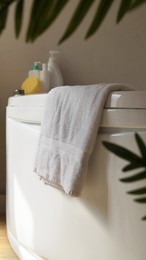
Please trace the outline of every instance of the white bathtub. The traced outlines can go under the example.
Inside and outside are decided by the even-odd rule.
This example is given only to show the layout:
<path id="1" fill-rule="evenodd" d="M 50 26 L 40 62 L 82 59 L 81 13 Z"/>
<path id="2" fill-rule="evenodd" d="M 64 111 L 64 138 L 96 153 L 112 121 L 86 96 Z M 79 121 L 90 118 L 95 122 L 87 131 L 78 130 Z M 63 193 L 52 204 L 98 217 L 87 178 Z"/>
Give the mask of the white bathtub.
<path id="1" fill-rule="evenodd" d="M 77 198 L 68 196 L 61 191 L 45 184 L 33 173 L 33 169 L 41 125 L 40 124 L 45 102 L 46 94 L 23 97 L 13 97 L 9 99 L 7 110 L 7 229 L 9 240 L 16 253 L 21 260 L 41 260 L 45 259 L 54 260 L 125 260 L 145 260 L 146 252 L 145 242 L 146 232 L 146 222 L 143 222 L 139 219 L 146 213 L 144 207 L 133 202 L 132 197 L 126 194 L 126 191 L 133 186 L 127 186 L 119 182 L 119 178 L 122 174 L 121 169 L 125 162 L 110 153 L 102 146 L 101 141 L 104 140 L 115 142 L 128 147 L 135 151 L 137 150 L 134 139 L 134 132 L 139 131 L 141 135 L 146 141 L 146 111 L 140 102 L 139 108 L 129 107 L 122 103 L 122 99 L 126 92 L 121 92 L 120 96 L 117 92 L 108 99 L 107 106 L 104 111 L 100 130 L 92 157 L 90 161 L 89 170 L 83 189 L 81 196 Z"/>

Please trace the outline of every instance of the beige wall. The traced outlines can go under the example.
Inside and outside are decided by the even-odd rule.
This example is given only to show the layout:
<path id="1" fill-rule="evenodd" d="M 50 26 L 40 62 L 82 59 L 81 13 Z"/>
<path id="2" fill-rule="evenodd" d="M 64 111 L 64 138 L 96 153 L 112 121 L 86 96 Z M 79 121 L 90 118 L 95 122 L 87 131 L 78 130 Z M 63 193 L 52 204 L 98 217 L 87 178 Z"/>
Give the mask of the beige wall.
<path id="1" fill-rule="evenodd" d="M 58 47 L 57 43 L 61 36 L 74 8 L 80 0 L 71 0 L 57 20 L 50 29 L 33 44 L 26 44 L 24 41 L 24 33 L 26 29 L 26 22 L 23 26 L 23 30 L 19 40 L 15 40 L 14 34 L 13 13 L 13 6 L 11 9 L 7 28 L 0 38 L 0 165 L 0 193 L 5 192 L 5 109 L 8 97 L 12 95 L 14 89 L 19 88 L 22 82 L 25 78 L 34 61 L 39 61 L 47 62 L 48 58 L 48 53 L 50 49 L 57 49 L 61 52 L 58 58 L 58 62 L 63 75 L 65 84 L 88 84 L 102 82 L 123 82 L 131 85 L 136 89 L 146 89 L 146 14 L 146 5 L 143 6 L 127 15 L 119 25 L 115 25 L 116 15 L 120 1 L 118 0 L 113 5 L 106 19 L 96 35 L 87 41 L 84 41 L 83 38 L 92 19 L 97 3 L 92 8 L 76 33 L 67 41 Z M 25 21 L 28 21 L 28 11 L 32 1 L 27 0 L 25 8 Z"/>

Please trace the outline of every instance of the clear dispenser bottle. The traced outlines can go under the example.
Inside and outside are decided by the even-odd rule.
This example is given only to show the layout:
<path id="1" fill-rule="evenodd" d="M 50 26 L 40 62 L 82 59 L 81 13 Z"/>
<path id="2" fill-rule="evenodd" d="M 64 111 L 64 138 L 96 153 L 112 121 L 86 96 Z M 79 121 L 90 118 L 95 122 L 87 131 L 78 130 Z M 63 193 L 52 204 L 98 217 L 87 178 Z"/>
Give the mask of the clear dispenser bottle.
<path id="1" fill-rule="evenodd" d="M 58 54 L 58 51 L 50 51 L 49 54 L 50 52 L 50 56 L 48 64 L 48 70 L 50 73 L 50 84 L 51 88 L 57 87 L 58 86 L 62 86 L 63 84 L 63 78 L 59 68 L 57 64 L 56 65 L 56 61 L 55 54 Z"/>

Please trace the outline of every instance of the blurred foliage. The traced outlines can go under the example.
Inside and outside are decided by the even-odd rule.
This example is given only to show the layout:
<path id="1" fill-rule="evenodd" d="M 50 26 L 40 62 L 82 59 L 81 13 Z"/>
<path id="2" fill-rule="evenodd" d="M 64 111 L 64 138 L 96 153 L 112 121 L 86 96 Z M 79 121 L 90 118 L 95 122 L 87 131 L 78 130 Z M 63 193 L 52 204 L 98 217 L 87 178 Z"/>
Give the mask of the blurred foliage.
<path id="1" fill-rule="evenodd" d="M 33 42 L 42 34 L 48 29 L 60 14 L 66 5 L 70 0 L 33 0 L 32 5 L 30 12 L 30 16 L 27 30 L 26 35 L 26 42 Z M 105 18 L 110 8 L 115 0 L 80 0 L 77 6 L 71 15 L 71 18 L 64 33 L 59 42 L 60 43 L 64 42 L 67 39 L 75 32 L 90 9 L 93 4 L 97 2 L 97 7 L 95 11 L 95 14 L 90 25 L 86 32 L 85 39 L 87 39 L 96 33 L 96 32 Z M 6 22 L 8 17 L 8 11 L 11 4 L 16 3 L 15 16 L 15 29 L 16 37 L 18 38 L 20 34 L 22 28 L 24 9 L 24 4 L 27 4 L 27 0 L 0 0 L 0 33 L 2 33 L 6 26 Z M 146 0 L 121 0 L 118 11 L 116 20 L 118 24 L 122 20 L 125 15 L 145 3 L 146 3 Z"/>
<path id="2" fill-rule="evenodd" d="M 121 146 L 111 142 L 103 141 L 103 144 L 107 150 L 108 149 L 111 152 L 123 159 L 127 160 L 129 163 L 121 170 L 126 173 L 129 171 L 136 169 L 141 169 L 140 172 L 132 174 L 131 176 L 125 177 L 120 179 L 121 182 L 127 183 L 136 182 L 142 180 L 146 180 L 146 146 L 139 134 L 138 136 L 137 132 L 135 135 L 135 139 L 140 152 L 140 156 L 125 148 Z M 127 192 L 128 194 L 137 196 L 134 200 L 135 202 L 144 204 L 145 202 L 146 204 L 146 186 L 139 188 Z M 142 216 L 142 220 L 146 220 L 146 214 L 143 218 Z"/>

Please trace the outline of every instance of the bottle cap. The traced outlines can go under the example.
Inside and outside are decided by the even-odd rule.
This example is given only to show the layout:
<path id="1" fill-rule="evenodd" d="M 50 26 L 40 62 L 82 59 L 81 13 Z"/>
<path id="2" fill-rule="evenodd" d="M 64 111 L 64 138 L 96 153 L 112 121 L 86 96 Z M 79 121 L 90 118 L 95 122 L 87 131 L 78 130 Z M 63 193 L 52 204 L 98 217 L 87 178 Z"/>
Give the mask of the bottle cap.
<path id="1" fill-rule="evenodd" d="M 14 89 L 14 95 L 25 95 L 25 94 L 24 90 L 20 89 L 16 89 L 15 91 Z"/>
<path id="2" fill-rule="evenodd" d="M 39 66 L 36 64 L 33 65 L 33 70 L 39 70 Z"/>

